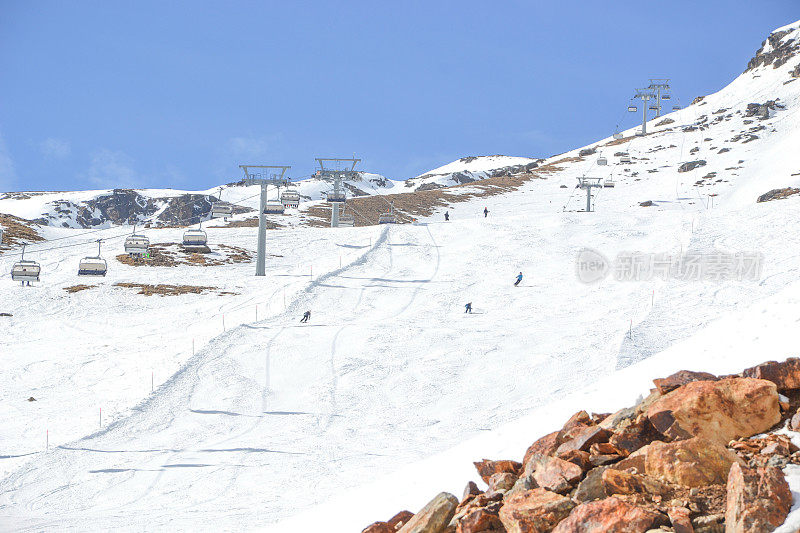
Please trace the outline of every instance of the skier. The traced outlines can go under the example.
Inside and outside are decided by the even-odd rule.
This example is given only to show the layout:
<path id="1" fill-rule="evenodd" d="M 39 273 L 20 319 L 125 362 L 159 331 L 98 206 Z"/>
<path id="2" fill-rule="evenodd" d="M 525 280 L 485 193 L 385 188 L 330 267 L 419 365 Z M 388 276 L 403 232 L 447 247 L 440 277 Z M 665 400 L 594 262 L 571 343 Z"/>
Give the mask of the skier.
<path id="1" fill-rule="evenodd" d="M 467 313 L 471 314 L 472 312 L 472 306 L 471 302 L 470 302 L 465 305 L 465 313 Z"/>
<path id="2" fill-rule="evenodd" d="M 303 323 L 307 323 L 310 318 L 311 314 L 310 310 L 308 310 L 304 313 L 303 317 L 300 322 Z"/>
<path id="3" fill-rule="evenodd" d="M 523 275 L 521 271 L 518 275 L 514 284 L 514 286 L 518 286 L 521 281 L 522 281 L 523 277 Z"/>
<path id="4" fill-rule="evenodd" d="M 445 221 L 449 221 L 449 213 L 447 210 L 444 215 Z"/>
<path id="5" fill-rule="evenodd" d="M 484 211 L 484 217 L 486 218 L 488 217 L 488 213 L 489 211 L 487 207 L 485 207 L 483 213 Z"/>

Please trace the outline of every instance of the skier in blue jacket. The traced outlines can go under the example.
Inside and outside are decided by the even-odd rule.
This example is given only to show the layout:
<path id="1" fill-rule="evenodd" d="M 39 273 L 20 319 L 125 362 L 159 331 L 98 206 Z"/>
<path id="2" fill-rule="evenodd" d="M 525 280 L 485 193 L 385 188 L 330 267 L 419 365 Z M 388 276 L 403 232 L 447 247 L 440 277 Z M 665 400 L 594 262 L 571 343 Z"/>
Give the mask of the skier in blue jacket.
<path id="1" fill-rule="evenodd" d="M 514 284 L 514 286 L 518 286 L 521 281 L 522 281 L 523 277 L 523 275 L 521 271 L 518 275 Z"/>

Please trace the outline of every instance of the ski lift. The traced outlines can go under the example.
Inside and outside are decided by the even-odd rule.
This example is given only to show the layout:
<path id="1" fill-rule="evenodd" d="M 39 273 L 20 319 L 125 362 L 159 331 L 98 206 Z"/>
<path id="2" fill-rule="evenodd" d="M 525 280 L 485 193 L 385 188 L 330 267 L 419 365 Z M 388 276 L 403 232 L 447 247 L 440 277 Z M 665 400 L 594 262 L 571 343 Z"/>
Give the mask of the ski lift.
<path id="1" fill-rule="evenodd" d="M 609 177 L 604 180 L 604 187 L 607 188 L 611 188 L 615 187 L 615 183 L 613 179 L 613 177 Z"/>
<path id="2" fill-rule="evenodd" d="M 224 203 L 221 199 L 223 187 L 220 187 L 219 201 L 213 203 L 211 210 L 211 218 L 222 218 L 225 220 L 233 214 L 233 207 L 228 203 Z"/>
<path id="3" fill-rule="evenodd" d="M 133 234 L 127 237 L 124 243 L 124 249 L 126 253 L 133 256 L 134 255 L 142 256 L 148 252 L 149 244 L 149 239 L 145 235 L 136 235 L 136 228 L 134 224 Z"/>
<path id="4" fill-rule="evenodd" d="M 345 215 L 343 214 L 339 216 L 339 227 L 354 227 L 355 223 L 354 217 L 351 215 Z"/>
<path id="5" fill-rule="evenodd" d="M 659 106 L 655 105 L 651 105 L 650 107 L 649 105 L 649 110 L 656 111 L 659 109 Z"/>
<path id="6" fill-rule="evenodd" d="M 394 213 L 393 202 L 391 202 L 388 211 L 380 214 L 378 220 L 378 224 L 397 224 L 397 219 Z"/>
<path id="7" fill-rule="evenodd" d="M 679 110 L 682 108 L 678 105 L 674 105 L 673 107 L 672 105 L 672 110 L 675 111 Z"/>
<path id="8" fill-rule="evenodd" d="M 107 261 L 101 257 L 100 252 L 101 240 L 98 240 L 98 252 L 97 256 L 87 256 L 80 260 L 78 270 L 78 276 L 105 276 L 107 272 Z"/>
<path id="9" fill-rule="evenodd" d="M 299 207 L 300 196 L 297 190 L 293 188 L 288 188 L 280 195 L 280 200 L 285 208 L 290 208 L 295 209 Z"/>
<path id="10" fill-rule="evenodd" d="M 279 202 L 269 202 L 265 203 L 264 214 L 284 214 L 285 210 L 284 204 L 278 201 Z"/>
<path id="11" fill-rule="evenodd" d="M 623 153 L 620 157 L 620 163 L 631 163 L 631 159 L 629 154 L 627 153 Z"/>
<path id="12" fill-rule="evenodd" d="M 26 260 L 24 258 L 25 245 L 23 245 L 21 259 L 13 265 L 11 274 L 13 281 L 21 281 L 23 286 L 27 281 L 29 285 L 31 281 L 39 281 L 39 279 L 41 268 L 38 262 Z"/>
<path id="13" fill-rule="evenodd" d="M 195 229 L 189 229 L 184 232 L 183 237 L 183 246 L 188 247 L 202 247 L 207 245 L 207 236 L 206 232 L 202 230 L 202 224 L 200 224 L 199 228 Z"/>
<path id="14" fill-rule="evenodd" d="M 346 200 L 346 196 L 345 192 L 326 192 L 327 203 L 344 203 Z"/>
<path id="15" fill-rule="evenodd" d="M 623 134 L 619 132 L 617 132 L 613 134 L 613 138 L 614 140 L 618 140 L 623 138 Z"/>
<path id="16" fill-rule="evenodd" d="M 628 108 L 628 112 L 634 112 L 638 111 L 638 110 L 637 106 L 633 105 L 629 105 Z"/>
<path id="17" fill-rule="evenodd" d="M 600 156 L 597 160 L 597 165 L 600 166 L 607 166 L 608 162 L 606 157 L 602 156 Z"/>
<path id="18" fill-rule="evenodd" d="M 661 94 L 661 100 L 669 100 L 671 99 L 671 95 L 667 94 L 663 94 L 662 96 Z"/>

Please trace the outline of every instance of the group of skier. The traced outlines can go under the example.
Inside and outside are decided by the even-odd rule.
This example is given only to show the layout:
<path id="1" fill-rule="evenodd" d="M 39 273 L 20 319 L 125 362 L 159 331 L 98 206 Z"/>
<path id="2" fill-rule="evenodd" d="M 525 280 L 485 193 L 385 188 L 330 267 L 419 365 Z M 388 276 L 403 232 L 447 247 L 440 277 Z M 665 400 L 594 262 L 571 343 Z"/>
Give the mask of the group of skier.
<path id="1" fill-rule="evenodd" d="M 311 313 L 308 309 L 304 314 L 300 321 L 302 323 L 307 323 L 310 319 Z M 513 285 L 516 287 L 520 284 L 523 278 L 523 273 L 519 272 Z M 473 309 L 472 306 L 472 302 L 468 302 L 465 306 L 465 313 L 472 314 Z M 489 211 L 486 206 L 483 211 L 484 218 L 487 218 Z M 445 221 L 449 221 L 449 211 L 445 211 L 444 215 Z"/>

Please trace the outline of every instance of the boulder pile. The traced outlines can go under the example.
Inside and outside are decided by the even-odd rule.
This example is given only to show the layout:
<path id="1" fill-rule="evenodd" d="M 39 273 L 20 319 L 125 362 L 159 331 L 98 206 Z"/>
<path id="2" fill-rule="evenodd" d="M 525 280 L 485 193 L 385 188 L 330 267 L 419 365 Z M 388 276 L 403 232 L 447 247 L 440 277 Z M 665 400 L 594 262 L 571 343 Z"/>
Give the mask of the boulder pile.
<path id="1" fill-rule="evenodd" d="M 481 490 L 475 482 L 469 482 L 461 498 L 442 492 L 416 514 L 404 510 L 386 522 L 375 522 L 362 533 L 564 533 L 593 532 L 640 533 L 672 530 L 677 533 L 757 533 L 773 531 L 785 521 L 792 505 L 792 495 L 782 469 L 790 464 L 800 464 L 800 449 L 792 441 L 793 431 L 800 431 L 800 359 L 790 358 L 781 362 L 769 361 L 736 375 L 722 376 L 684 370 L 656 380 L 649 396 L 633 406 L 606 415 L 580 411 L 568 419 L 560 430 L 545 435 L 531 444 L 521 461 L 483 459 L 473 464 L 487 489 Z"/>

